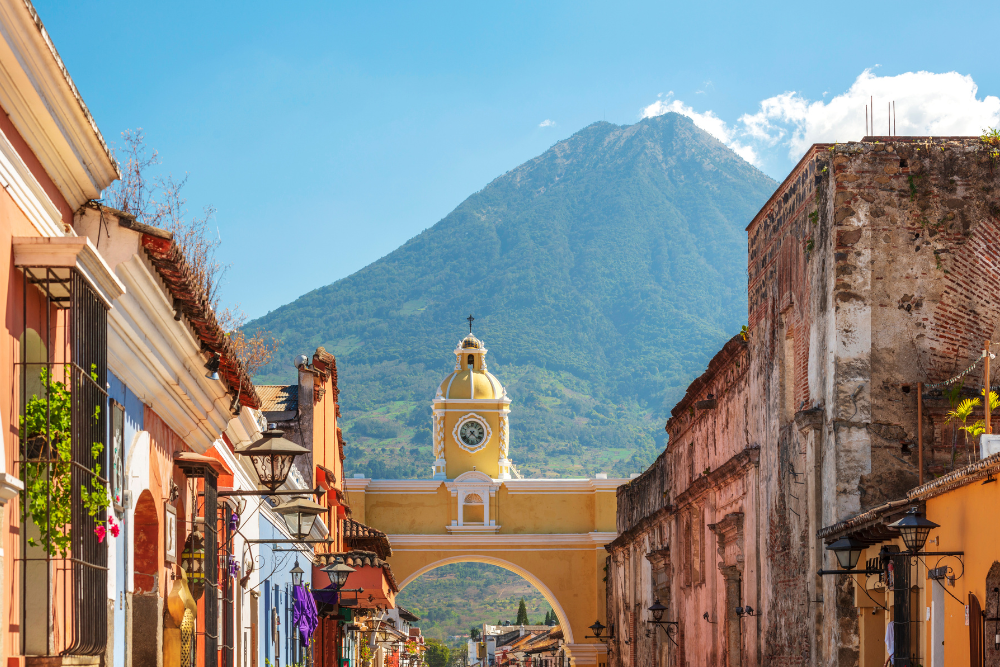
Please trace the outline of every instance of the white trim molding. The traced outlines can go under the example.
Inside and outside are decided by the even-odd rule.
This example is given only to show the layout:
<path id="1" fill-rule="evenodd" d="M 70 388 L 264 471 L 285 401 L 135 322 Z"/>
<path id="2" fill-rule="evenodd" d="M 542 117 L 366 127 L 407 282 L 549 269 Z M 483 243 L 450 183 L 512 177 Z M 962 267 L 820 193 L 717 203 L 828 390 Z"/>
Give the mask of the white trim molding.
<path id="1" fill-rule="evenodd" d="M 88 200 L 100 198 L 103 189 L 119 177 L 118 168 L 95 122 L 75 86 L 35 10 L 28 0 L 0 0 L 0 105 L 72 209 L 76 210 Z"/>

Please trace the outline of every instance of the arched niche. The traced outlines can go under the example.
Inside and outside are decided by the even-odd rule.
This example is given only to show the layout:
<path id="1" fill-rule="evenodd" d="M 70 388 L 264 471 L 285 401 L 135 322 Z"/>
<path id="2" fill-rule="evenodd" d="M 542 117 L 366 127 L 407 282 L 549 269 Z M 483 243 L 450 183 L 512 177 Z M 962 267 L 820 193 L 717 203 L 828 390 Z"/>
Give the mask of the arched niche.
<path id="1" fill-rule="evenodd" d="M 160 533 L 160 525 L 156 503 L 148 489 L 141 493 L 136 504 L 134 514 L 134 593 L 138 595 L 158 593 L 158 581 L 160 557 L 159 541 Z"/>

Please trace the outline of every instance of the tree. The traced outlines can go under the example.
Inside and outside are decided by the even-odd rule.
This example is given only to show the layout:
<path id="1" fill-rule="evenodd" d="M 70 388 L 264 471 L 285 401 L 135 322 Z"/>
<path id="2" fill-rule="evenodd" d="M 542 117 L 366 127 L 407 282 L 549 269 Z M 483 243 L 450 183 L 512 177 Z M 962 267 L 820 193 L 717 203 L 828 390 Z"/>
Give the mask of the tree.
<path id="1" fill-rule="evenodd" d="M 481 634 L 480 628 L 476 626 L 472 626 L 470 630 L 470 638 L 474 641 L 479 641 Z"/>
<path id="2" fill-rule="evenodd" d="M 143 132 L 141 128 L 122 132 L 124 147 L 121 151 L 114 150 L 123 176 L 105 191 L 104 197 L 110 206 L 135 217 L 139 223 L 164 229 L 173 234 L 173 242 L 184 258 L 198 294 L 215 314 L 220 327 L 227 336 L 233 353 L 251 377 L 262 367 L 271 362 L 279 343 L 268 331 L 258 330 L 248 335 L 241 329 L 248 319 L 239 306 L 220 308 L 222 280 L 228 268 L 216 258 L 216 252 L 221 243 L 221 236 L 211 233 L 209 222 L 215 215 L 215 208 L 207 205 L 201 217 L 189 217 L 181 191 L 187 181 L 187 176 L 178 182 L 172 175 L 155 177 L 151 173 L 153 168 L 161 163 L 157 151 L 150 153 L 145 144 Z"/>
<path id="3" fill-rule="evenodd" d="M 428 667 L 448 667 L 450 651 L 447 645 L 436 639 L 428 638 L 425 643 L 426 647 L 424 658 Z"/>
<path id="4" fill-rule="evenodd" d="M 521 598 L 518 609 L 517 613 L 517 617 L 515 623 L 517 625 L 530 625 L 527 613 L 525 601 L 523 598 Z"/>

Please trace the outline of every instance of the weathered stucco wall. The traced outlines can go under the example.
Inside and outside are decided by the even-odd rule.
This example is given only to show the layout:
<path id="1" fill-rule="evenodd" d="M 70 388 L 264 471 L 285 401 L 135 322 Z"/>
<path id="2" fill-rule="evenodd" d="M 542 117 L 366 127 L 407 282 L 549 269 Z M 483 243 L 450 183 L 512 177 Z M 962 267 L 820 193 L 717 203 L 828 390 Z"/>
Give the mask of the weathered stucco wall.
<path id="1" fill-rule="evenodd" d="M 858 659 L 858 622 L 852 591 L 843 578 L 817 576 L 816 569 L 834 566 L 816 531 L 886 501 L 901 497 L 918 483 L 917 383 L 938 383 L 966 369 L 980 357 L 984 341 L 1000 336 L 1000 210 L 997 174 L 978 138 L 873 139 L 845 144 L 813 146 L 748 226 L 748 331 L 746 372 L 730 366 L 726 372 L 743 374 L 743 414 L 718 390 L 716 408 L 702 412 L 691 402 L 705 400 L 719 367 L 695 381 L 668 424 L 670 440 L 659 474 L 667 497 L 662 506 L 638 509 L 622 499 L 637 482 L 622 489 L 619 501 L 619 539 L 615 541 L 610 565 L 628 574 L 637 553 L 646 561 L 621 594 L 609 587 L 609 605 L 626 605 L 642 613 L 654 591 L 671 591 L 670 612 L 680 620 L 677 664 L 855 665 Z M 983 373 L 976 367 L 949 398 L 933 385 L 924 392 L 924 464 L 927 477 L 950 470 L 976 456 L 944 415 L 958 397 L 978 395 Z M 741 596 L 758 614 L 743 620 L 740 662 L 732 662 L 736 636 L 725 632 L 727 566 L 738 558 L 717 545 L 736 534 L 742 550 Z M 693 526 L 691 507 L 705 513 L 704 524 L 716 523 L 700 547 L 705 563 L 696 572 L 684 534 Z M 759 463 L 740 475 L 722 475 L 727 460 L 758 447 Z M 650 641 L 640 630 L 637 646 L 618 653 L 624 664 L 643 652 Z M 650 559 L 663 564 L 661 576 L 648 566 Z"/>

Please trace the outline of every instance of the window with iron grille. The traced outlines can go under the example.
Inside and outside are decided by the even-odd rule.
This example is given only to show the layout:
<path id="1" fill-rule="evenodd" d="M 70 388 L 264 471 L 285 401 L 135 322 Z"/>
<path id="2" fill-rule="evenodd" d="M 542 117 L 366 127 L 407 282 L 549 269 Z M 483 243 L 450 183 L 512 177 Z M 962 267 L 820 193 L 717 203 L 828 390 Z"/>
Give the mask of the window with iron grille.
<path id="1" fill-rule="evenodd" d="M 107 306 L 76 268 L 22 267 L 22 333 L 19 358 L 15 370 L 19 396 L 18 473 L 25 486 L 21 508 L 21 544 L 19 560 L 21 653 L 27 656 L 99 655 L 107 646 L 107 535 L 117 530 L 117 522 L 108 519 L 107 438 Z"/>

